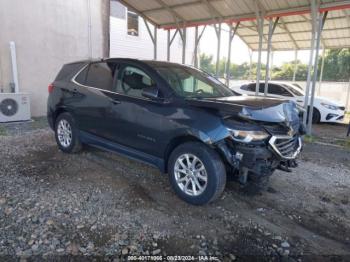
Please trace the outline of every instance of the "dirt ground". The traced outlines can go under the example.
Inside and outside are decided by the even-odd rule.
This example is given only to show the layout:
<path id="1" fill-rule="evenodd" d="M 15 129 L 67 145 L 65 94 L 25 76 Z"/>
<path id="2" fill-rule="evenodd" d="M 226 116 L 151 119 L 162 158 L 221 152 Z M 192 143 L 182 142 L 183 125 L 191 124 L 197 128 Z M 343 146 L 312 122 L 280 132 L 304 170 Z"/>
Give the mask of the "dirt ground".
<path id="1" fill-rule="evenodd" d="M 10 261 L 15 257 L 29 260 L 78 258 L 91 259 L 122 259 L 131 254 L 212 256 L 225 261 L 243 261 L 350 261 L 350 150 L 343 148 L 314 143 L 306 144 L 297 168 L 291 173 L 277 171 L 271 178 L 269 188 L 265 191 L 255 194 L 233 182 L 228 182 L 224 195 L 217 201 L 205 206 L 191 206 L 178 199 L 170 187 L 167 177 L 154 168 L 113 154 L 88 147 L 82 153 L 70 155 L 60 152 L 55 144 L 53 132 L 43 124 L 31 128 L 19 127 L 14 136 L 7 132 L 0 134 L 0 255 Z M 322 129 L 318 125 L 315 130 Z"/>

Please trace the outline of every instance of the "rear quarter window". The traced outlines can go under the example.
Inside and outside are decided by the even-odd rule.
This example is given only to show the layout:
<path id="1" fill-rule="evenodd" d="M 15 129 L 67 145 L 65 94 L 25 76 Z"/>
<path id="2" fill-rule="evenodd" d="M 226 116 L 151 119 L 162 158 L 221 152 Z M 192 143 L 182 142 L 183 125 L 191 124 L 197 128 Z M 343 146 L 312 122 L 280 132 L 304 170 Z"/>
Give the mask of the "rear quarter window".
<path id="1" fill-rule="evenodd" d="M 65 80 L 70 78 L 74 76 L 74 74 L 75 74 L 81 69 L 84 64 L 85 63 L 73 63 L 71 64 L 67 64 L 63 66 L 56 77 L 55 81 Z"/>
<path id="2" fill-rule="evenodd" d="M 88 71 L 89 67 L 90 66 L 86 66 L 78 75 L 75 79 L 76 82 L 82 85 L 85 85 Z"/>

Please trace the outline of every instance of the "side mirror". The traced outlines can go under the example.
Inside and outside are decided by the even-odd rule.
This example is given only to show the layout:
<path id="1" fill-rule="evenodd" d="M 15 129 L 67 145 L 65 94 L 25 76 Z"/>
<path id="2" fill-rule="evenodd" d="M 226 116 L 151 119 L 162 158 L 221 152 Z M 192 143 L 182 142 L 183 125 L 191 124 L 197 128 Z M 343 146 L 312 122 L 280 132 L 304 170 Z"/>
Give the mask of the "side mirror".
<path id="1" fill-rule="evenodd" d="M 155 86 L 151 86 L 149 87 L 143 88 L 142 92 L 142 96 L 143 96 L 150 99 L 154 100 L 158 100 L 160 99 L 159 96 L 159 89 Z"/>

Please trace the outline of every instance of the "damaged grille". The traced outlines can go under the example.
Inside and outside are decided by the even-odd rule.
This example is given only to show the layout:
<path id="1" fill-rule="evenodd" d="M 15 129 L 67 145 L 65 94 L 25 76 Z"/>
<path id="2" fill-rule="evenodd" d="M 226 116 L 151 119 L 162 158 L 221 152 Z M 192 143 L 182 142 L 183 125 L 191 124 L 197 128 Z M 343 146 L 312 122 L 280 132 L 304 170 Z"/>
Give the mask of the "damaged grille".
<path id="1" fill-rule="evenodd" d="M 301 144 L 302 146 L 301 140 L 299 136 L 296 135 L 292 137 L 288 136 L 272 136 L 272 137 L 269 142 L 275 152 L 283 158 L 288 159 L 294 159 L 299 153 L 301 149 Z"/>

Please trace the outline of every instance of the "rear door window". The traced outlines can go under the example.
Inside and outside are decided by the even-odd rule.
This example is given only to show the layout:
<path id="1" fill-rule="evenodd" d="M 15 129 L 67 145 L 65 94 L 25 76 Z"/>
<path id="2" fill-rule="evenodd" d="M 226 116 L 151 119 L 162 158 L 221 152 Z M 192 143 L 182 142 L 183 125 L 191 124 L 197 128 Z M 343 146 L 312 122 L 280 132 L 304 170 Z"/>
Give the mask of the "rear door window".
<path id="1" fill-rule="evenodd" d="M 241 89 L 244 90 L 252 92 L 255 92 L 255 86 L 257 85 L 253 84 L 249 84 L 241 86 Z"/>
<path id="2" fill-rule="evenodd" d="M 116 66 L 114 63 L 102 62 L 97 62 L 99 63 L 94 63 L 90 64 L 87 74 L 85 84 L 87 86 L 109 91 L 115 91 L 113 87 L 113 82 Z M 82 76 L 83 78 L 83 73 Z"/>
<path id="3" fill-rule="evenodd" d="M 275 84 L 269 84 L 269 89 L 268 91 L 270 94 L 282 96 L 292 96 L 292 94 L 283 87 Z"/>

